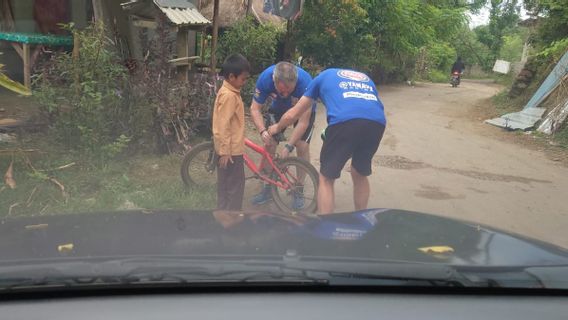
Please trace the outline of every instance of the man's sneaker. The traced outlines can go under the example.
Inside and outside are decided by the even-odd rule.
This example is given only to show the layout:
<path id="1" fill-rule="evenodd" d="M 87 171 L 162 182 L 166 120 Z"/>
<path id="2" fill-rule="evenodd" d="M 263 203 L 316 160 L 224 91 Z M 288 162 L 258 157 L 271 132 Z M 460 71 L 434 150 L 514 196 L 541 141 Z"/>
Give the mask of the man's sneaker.
<path id="1" fill-rule="evenodd" d="M 260 193 L 254 196 L 252 200 L 252 204 L 255 205 L 259 205 L 264 204 L 272 200 L 272 194 L 270 185 L 265 185 Z"/>
<path id="2" fill-rule="evenodd" d="M 293 196 L 293 208 L 294 210 L 298 210 L 303 208 L 305 204 L 304 197 L 303 193 L 294 193 Z"/>

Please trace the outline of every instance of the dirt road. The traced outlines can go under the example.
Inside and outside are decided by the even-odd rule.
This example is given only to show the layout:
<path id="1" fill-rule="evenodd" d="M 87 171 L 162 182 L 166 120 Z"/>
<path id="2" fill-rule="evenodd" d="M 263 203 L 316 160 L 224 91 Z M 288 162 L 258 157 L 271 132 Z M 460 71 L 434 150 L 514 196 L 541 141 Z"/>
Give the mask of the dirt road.
<path id="1" fill-rule="evenodd" d="M 485 224 L 557 244 L 568 248 L 568 168 L 548 159 L 544 153 L 508 141 L 505 136 L 516 134 L 502 131 L 471 118 L 471 113 L 482 106 L 485 100 L 498 92 L 500 88 L 492 83 L 465 81 L 456 89 L 444 84 L 420 84 L 415 87 L 403 86 L 379 88 L 389 121 L 384 139 L 374 161 L 374 173 L 371 177 L 372 192 L 369 207 L 383 207 L 413 210 L 462 219 Z M 346 168 L 336 184 L 336 212 L 353 210 L 351 180 Z M 319 169 L 319 152 L 322 143 L 318 137 L 312 144 L 312 161 Z M 318 134 L 325 125 L 325 115 L 322 109 L 318 114 L 316 130 Z"/>

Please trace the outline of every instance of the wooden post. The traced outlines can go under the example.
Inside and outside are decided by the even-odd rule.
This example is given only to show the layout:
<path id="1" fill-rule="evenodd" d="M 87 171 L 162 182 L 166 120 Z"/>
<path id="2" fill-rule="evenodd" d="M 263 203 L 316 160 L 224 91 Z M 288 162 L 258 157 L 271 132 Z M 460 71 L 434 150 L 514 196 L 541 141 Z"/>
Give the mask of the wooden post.
<path id="1" fill-rule="evenodd" d="M 103 1 L 105 0 L 92 0 L 92 4 L 93 8 L 94 16 L 95 21 L 100 21 L 104 22 L 104 6 Z"/>
<path id="2" fill-rule="evenodd" d="M 292 46 L 291 40 L 292 22 L 290 19 L 287 19 L 286 28 L 286 33 L 284 39 L 284 52 L 283 57 L 284 55 L 284 60 L 291 60 L 294 52 L 293 53 L 294 49 Z"/>
<path id="3" fill-rule="evenodd" d="M 24 42 L 23 47 L 23 58 L 24 78 L 24 84 L 26 88 L 31 89 L 31 73 L 30 52 L 30 45 Z"/>
<path id="4" fill-rule="evenodd" d="M 205 60 L 205 49 L 207 42 L 206 40 L 207 36 L 205 29 L 201 31 L 201 45 L 200 52 L 201 62 L 203 63 Z"/>
<path id="5" fill-rule="evenodd" d="M 213 22 L 213 31 L 212 38 L 211 53 L 210 72 L 213 76 L 216 72 L 216 50 L 217 46 L 218 30 L 218 25 L 219 21 L 218 17 L 219 13 L 219 0 L 214 0 Z"/>
<path id="6" fill-rule="evenodd" d="M 188 29 L 185 27 L 179 27 L 177 34 L 176 44 L 177 48 L 177 57 L 180 58 L 189 57 L 188 38 Z M 177 76 L 179 80 L 188 81 L 188 72 L 189 68 L 188 65 L 177 66 Z"/>
<path id="7" fill-rule="evenodd" d="M 248 0 L 247 3 L 246 15 L 247 17 L 250 13 L 252 7 L 253 1 L 254 0 Z"/>
<path id="8" fill-rule="evenodd" d="M 74 66 L 74 83 L 76 92 L 75 92 L 77 96 L 79 96 L 81 91 L 79 86 L 80 80 L 80 72 L 78 64 L 79 62 L 80 46 L 80 42 L 79 38 L 76 33 L 77 32 L 74 32 L 73 37 L 73 42 L 74 40 L 72 55 Z"/>

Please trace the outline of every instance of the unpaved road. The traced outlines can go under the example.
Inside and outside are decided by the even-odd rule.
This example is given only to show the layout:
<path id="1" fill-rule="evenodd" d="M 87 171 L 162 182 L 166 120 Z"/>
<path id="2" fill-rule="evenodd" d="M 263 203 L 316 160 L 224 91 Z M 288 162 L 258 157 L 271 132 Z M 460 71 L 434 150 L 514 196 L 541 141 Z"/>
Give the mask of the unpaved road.
<path id="1" fill-rule="evenodd" d="M 505 136 L 515 134 L 502 131 L 471 117 L 472 112 L 501 89 L 492 83 L 465 81 L 456 89 L 444 84 L 420 84 L 416 87 L 402 86 L 378 88 L 387 113 L 388 125 L 384 138 L 374 161 L 374 174 L 370 177 L 372 191 L 369 207 L 395 208 L 419 211 L 481 223 L 546 241 L 568 248 L 568 169 L 559 163 L 548 159 L 544 153 L 510 141 Z M 346 168 L 336 183 L 336 212 L 353 210 L 351 180 Z M 312 143 L 312 162 L 319 168 L 320 132 L 325 126 L 325 110 L 318 110 L 316 129 L 318 134 Z"/>

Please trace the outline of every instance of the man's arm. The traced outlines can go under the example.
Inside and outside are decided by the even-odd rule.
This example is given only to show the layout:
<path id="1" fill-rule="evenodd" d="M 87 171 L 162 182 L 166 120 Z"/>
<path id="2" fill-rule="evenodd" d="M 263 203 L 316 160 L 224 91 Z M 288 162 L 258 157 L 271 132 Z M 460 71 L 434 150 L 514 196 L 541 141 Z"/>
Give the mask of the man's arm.
<path id="1" fill-rule="evenodd" d="M 312 113 L 311 109 L 306 111 L 305 111 L 303 115 L 301 116 L 299 121 L 292 133 L 288 142 L 290 145 L 295 146 L 296 144 L 301 138 L 303 136 L 309 125 L 311 114 Z"/>
<path id="2" fill-rule="evenodd" d="M 264 120 L 262 114 L 262 105 L 257 102 L 253 99 L 251 105 L 251 116 L 254 123 L 258 131 L 260 132 L 266 129 L 265 126 Z"/>
<path id="3" fill-rule="evenodd" d="M 254 123 L 258 131 L 260 132 L 263 142 L 267 145 L 271 144 L 272 140 L 272 139 L 266 127 L 265 126 L 264 119 L 262 113 L 262 105 L 254 100 L 252 100 L 251 109 L 251 116 Z"/>
<path id="4" fill-rule="evenodd" d="M 268 132 L 271 136 L 276 134 L 280 132 L 292 124 L 308 111 L 311 107 L 313 103 L 312 99 L 306 96 L 303 96 L 294 107 L 290 109 L 283 115 L 278 123 L 273 125 L 269 128 Z"/>

